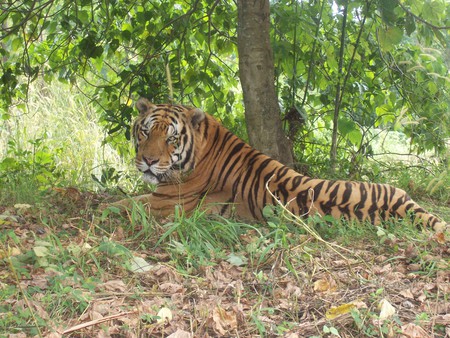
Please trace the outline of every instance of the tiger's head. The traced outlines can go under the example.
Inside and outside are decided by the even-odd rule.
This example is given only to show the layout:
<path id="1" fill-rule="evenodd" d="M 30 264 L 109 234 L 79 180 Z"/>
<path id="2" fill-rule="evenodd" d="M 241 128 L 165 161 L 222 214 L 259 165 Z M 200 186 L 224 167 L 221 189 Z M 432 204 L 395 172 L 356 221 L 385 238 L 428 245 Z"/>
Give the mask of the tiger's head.
<path id="1" fill-rule="evenodd" d="M 144 98 L 140 98 L 135 105 L 140 113 L 133 125 L 133 135 L 136 154 L 136 168 L 143 173 L 143 180 L 150 183 L 155 184 L 169 182 L 179 182 L 184 175 L 195 168 L 196 145 L 196 139 L 199 138 L 199 125 L 205 119 L 205 114 L 202 110 L 195 108 L 190 108 L 180 105 L 161 104 L 156 105 Z"/>

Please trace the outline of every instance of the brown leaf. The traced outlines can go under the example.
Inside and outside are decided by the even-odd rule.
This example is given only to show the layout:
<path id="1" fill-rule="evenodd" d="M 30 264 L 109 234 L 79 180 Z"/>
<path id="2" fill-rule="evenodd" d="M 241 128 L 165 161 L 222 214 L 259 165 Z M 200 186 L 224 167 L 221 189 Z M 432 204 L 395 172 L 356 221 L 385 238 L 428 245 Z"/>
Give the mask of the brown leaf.
<path id="1" fill-rule="evenodd" d="M 286 287 L 284 291 L 284 294 L 288 297 L 297 298 L 301 296 L 302 294 L 302 289 L 295 284 L 294 283 L 288 282 Z"/>
<path id="2" fill-rule="evenodd" d="M 167 281 L 174 282 L 181 282 L 182 278 L 177 274 L 175 270 L 165 265 L 159 264 L 154 266 L 151 270 L 149 274 L 152 278 L 160 282 Z"/>
<path id="3" fill-rule="evenodd" d="M 404 324 L 401 328 L 402 333 L 401 337 L 416 338 L 431 338 L 431 337 L 424 329 L 417 325 L 413 323 Z"/>
<path id="4" fill-rule="evenodd" d="M 100 284 L 96 287 L 99 289 L 104 289 L 105 291 L 116 292 L 125 292 L 127 288 L 126 287 L 125 283 L 121 280 L 110 280 L 110 281 Z"/>
<path id="5" fill-rule="evenodd" d="M 166 337 L 169 338 L 192 338 L 192 334 L 189 332 L 179 329 L 178 330 Z"/>
<path id="6" fill-rule="evenodd" d="M 336 282 L 330 277 L 326 278 L 323 278 L 318 280 L 314 282 L 313 287 L 314 291 L 319 292 L 332 292 L 336 290 L 337 288 Z"/>
<path id="7" fill-rule="evenodd" d="M 446 314 L 444 315 L 440 315 L 436 316 L 432 319 L 434 323 L 444 325 L 450 326 L 450 314 Z"/>
<path id="8" fill-rule="evenodd" d="M 43 290 L 46 290 L 48 287 L 48 279 L 44 276 L 40 275 L 36 275 L 30 280 L 25 280 L 20 282 L 21 287 L 24 288 L 28 287 L 29 286 L 36 286 Z"/>
<path id="9" fill-rule="evenodd" d="M 438 232 L 434 234 L 432 238 L 434 240 L 438 243 L 441 244 L 445 244 L 446 242 L 446 240 L 444 232 Z"/>
<path id="10" fill-rule="evenodd" d="M 184 289 L 182 285 L 168 282 L 167 282 L 159 285 L 158 287 L 160 291 L 169 294 L 181 293 L 185 290 Z"/>
<path id="11" fill-rule="evenodd" d="M 374 266 L 373 268 L 373 272 L 377 275 L 384 274 L 391 271 L 392 269 L 392 268 L 391 264 L 387 264 L 382 267 L 378 266 Z"/>
<path id="12" fill-rule="evenodd" d="M 417 257 L 418 253 L 418 252 L 415 246 L 412 245 L 414 244 L 408 244 L 410 245 L 406 248 L 404 253 L 405 257 L 410 259 L 413 258 Z"/>
<path id="13" fill-rule="evenodd" d="M 403 290 L 399 292 L 400 294 L 401 295 L 406 298 L 410 299 L 414 299 L 414 295 L 412 294 L 411 289 L 406 289 L 404 290 Z"/>
<path id="14" fill-rule="evenodd" d="M 232 311 L 227 311 L 220 307 L 216 307 L 213 312 L 212 317 L 213 321 L 215 325 L 214 329 L 218 334 L 224 335 L 228 332 L 237 328 L 237 319 L 236 314 Z"/>

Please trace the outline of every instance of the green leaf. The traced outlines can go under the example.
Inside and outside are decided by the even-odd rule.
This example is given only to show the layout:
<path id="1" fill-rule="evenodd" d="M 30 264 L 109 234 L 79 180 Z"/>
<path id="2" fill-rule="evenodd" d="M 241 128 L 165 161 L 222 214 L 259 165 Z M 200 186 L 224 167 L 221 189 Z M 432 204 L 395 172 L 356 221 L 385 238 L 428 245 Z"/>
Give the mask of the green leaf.
<path id="1" fill-rule="evenodd" d="M 153 267 L 152 265 L 147 262 L 144 258 L 137 256 L 133 256 L 130 261 L 128 268 L 130 271 L 135 272 L 143 272 L 150 271 Z"/>
<path id="2" fill-rule="evenodd" d="M 246 264 L 247 264 L 247 258 L 241 255 L 237 255 L 233 253 L 232 253 L 228 255 L 227 261 L 231 264 L 237 266 L 242 266 Z"/>
<path id="3" fill-rule="evenodd" d="M 379 33 L 378 37 L 379 39 L 380 45 L 383 50 L 388 52 L 393 50 L 402 40 L 403 36 L 403 32 L 400 28 L 396 27 L 390 27 L 385 30 L 380 30 Z"/>
<path id="4" fill-rule="evenodd" d="M 41 246 L 35 246 L 33 249 L 33 251 L 37 257 L 45 257 L 49 255 L 49 251 L 47 247 Z"/>
<path id="5" fill-rule="evenodd" d="M 78 14 L 78 18 L 81 22 L 83 24 L 88 24 L 89 22 L 89 13 L 87 11 L 83 10 L 84 11 L 80 11 L 76 14 Z"/>
<path id="6" fill-rule="evenodd" d="M 414 17 L 411 15 L 407 15 L 405 21 L 405 30 L 407 35 L 409 36 L 416 30 L 416 26 Z"/>
<path id="7" fill-rule="evenodd" d="M 389 0 L 381 0 L 380 3 L 380 7 L 383 21 L 387 23 L 389 25 L 394 25 L 397 19 L 397 15 L 395 14 L 395 10 L 394 10 L 398 5 L 397 1 Z"/>
<path id="8" fill-rule="evenodd" d="M 19 48 L 23 46 L 23 42 L 22 38 L 18 37 L 13 40 L 12 39 L 11 46 L 12 50 L 15 51 L 19 50 Z"/>
<path id="9" fill-rule="evenodd" d="M 444 1 L 426 1 L 424 4 L 422 13 L 423 17 L 423 19 L 432 23 L 438 23 L 440 18 L 442 17 L 446 10 Z"/>
<path id="10" fill-rule="evenodd" d="M 339 132 L 343 135 L 347 135 L 348 134 L 357 128 L 357 127 L 354 121 L 351 120 L 346 118 L 340 118 L 338 122 L 338 128 Z"/>

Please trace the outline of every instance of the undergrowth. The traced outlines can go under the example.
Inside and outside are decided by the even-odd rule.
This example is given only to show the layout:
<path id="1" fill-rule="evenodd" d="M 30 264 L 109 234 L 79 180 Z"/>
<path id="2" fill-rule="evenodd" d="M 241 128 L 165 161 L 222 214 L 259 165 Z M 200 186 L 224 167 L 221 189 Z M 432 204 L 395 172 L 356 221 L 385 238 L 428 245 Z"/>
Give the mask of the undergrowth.
<path id="1" fill-rule="evenodd" d="M 133 324 L 125 319 L 113 321 L 106 327 L 94 325 L 74 331 L 74 336 L 90 336 L 96 332 L 126 332 L 131 329 L 135 334 L 148 335 L 174 332 L 172 326 L 182 328 L 194 336 L 230 334 L 239 330 L 241 336 L 275 336 L 302 331 L 307 337 L 320 337 L 335 333 L 351 337 L 370 337 L 389 336 L 389 331 L 404 332 L 406 323 L 414 323 L 439 337 L 444 337 L 445 327 L 437 309 L 447 302 L 448 295 L 438 291 L 448 286 L 445 275 L 449 268 L 447 248 L 411 224 L 395 222 L 383 227 L 314 218 L 309 221 L 310 227 L 327 242 L 319 241 L 300 225 L 287 221 L 282 213 L 268 211 L 270 220 L 265 224 L 245 224 L 196 211 L 190 218 L 180 212 L 176 218 L 158 221 L 146 215 L 144 206 L 137 204 L 127 213 L 119 213 L 112 206 L 99 214 L 92 202 L 92 195 L 81 195 L 77 209 L 67 209 L 65 205 L 73 203 L 54 196 L 43 196 L 41 202 L 45 207 L 23 205 L 2 210 L 0 244 L 0 337 L 10 333 L 43 336 L 53 331 L 59 334 L 80 323 L 118 313 L 127 313 Z M 386 300 L 398 310 L 384 321 L 380 321 L 380 306 Z M 173 315 L 166 324 L 160 320 L 163 307 Z M 342 311 L 340 320 L 335 321 L 329 311 Z M 435 305 L 431 308 L 420 306 L 425 299 Z M 414 305 L 407 310 L 402 310 L 406 300 Z"/>

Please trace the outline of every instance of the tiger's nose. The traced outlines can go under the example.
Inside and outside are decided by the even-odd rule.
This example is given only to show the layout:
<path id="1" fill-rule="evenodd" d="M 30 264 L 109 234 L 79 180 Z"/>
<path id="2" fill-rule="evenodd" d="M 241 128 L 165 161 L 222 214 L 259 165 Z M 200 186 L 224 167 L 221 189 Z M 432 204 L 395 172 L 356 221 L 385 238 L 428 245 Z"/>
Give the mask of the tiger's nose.
<path id="1" fill-rule="evenodd" d="M 150 166 L 158 162 L 158 159 L 154 159 L 143 156 L 143 159 L 145 163 L 149 166 Z"/>

